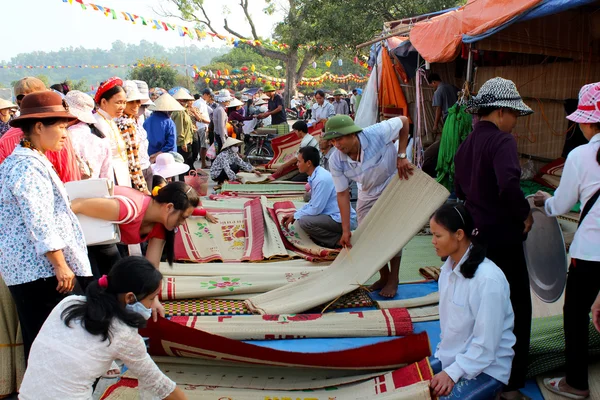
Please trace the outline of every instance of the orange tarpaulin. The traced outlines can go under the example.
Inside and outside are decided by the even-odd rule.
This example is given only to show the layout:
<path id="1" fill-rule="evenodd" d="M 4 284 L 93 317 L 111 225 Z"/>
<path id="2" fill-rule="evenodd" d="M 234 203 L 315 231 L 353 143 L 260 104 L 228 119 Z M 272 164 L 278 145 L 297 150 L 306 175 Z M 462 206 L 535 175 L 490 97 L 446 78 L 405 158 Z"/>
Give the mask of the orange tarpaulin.
<path id="1" fill-rule="evenodd" d="M 384 47 L 382 50 L 382 65 L 381 80 L 379 94 L 379 104 L 381 108 L 401 108 L 404 116 L 408 115 L 408 107 L 407 102 L 395 72 L 393 64 L 388 50 Z"/>
<path id="2" fill-rule="evenodd" d="M 448 13 L 415 24 L 410 33 L 410 39 L 412 44 L 423 58 L 431 63 L 450 62 L 456 58 L 460 50 L 460 45 L 464 34 L 472 36 L 479 35 L 503 24 L 540 3 L 544 0 L 469 0 L 466 5 Z"/>

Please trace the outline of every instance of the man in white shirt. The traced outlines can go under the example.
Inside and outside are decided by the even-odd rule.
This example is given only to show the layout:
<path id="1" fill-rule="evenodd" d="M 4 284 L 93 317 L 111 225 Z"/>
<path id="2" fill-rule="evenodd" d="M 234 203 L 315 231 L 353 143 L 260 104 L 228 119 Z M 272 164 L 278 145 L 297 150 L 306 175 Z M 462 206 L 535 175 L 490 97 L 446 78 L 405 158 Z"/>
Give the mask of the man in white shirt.
<path id="1" fill-rule="evenodd" d="M 319 148 L 319 144 L 318 139 L 314 137 L 308 133 L 308 127 L 305 121 L 296 121 L 292 126 L 292 132 L 290 133 L 295 133 L 301 140 L 300 146 L 298 151 L 294 157 L 285 163 L 276 170 L 276 174 L 281 175 L 288 169 L 293 166 L 297 164 L 298 160 L 298 153 L 302 148 L 310 146 L 318 150 Z M 290 180 L 297 182 L 307 182 L 309 176 L 305 173 L 301 172 Z"/>
<path id="2" fill-rule="evenodd" d="M 312 120 L 316 122 L 325 122 L 331 117 L 335 116 L 335 110 L 332 104 L 325 100 L 325 93 L 321 90 L 316 90 L 314 98 L 316 102 L 312 105 Z"/>
<path id="3" fill-rule="evenodd" d="M 332 155 L 329 161 L 329 167 L 336 187 L 338 202 L 342 217 L 343 234 L 341 240 L 342 246 L 351 247 L 350 210 L 350 182 L 355 181 L 359 185 L 357 211 L 359 224 L 361 223 L 391 180 L 394 174 L 398 173 L 401 179 L 408 179 L 413 168 L 407 159 L 406 151 L 408 140 L 409 123 L 406 117 L 393 118 L 363 129 L 355 124 L 348 115 L 336 115 L 327 122 L 323 139 L 332 141 L 337 150 Z M 390 261 L 390 270 L 386 265 L 380 271 L 380 278 L 370 289 L 380 290 L 379 294 L 384 297 L 395 297 L 399 280 L 398 276 L 401 256 L 401 252 Z M 394 141 L 399 138 L 399 151 L 395 149 Z"/>
<path id="4" fill-rule="evenodd" d="M 203 169 L 207 168 L 206 161 L 206 156 L 209 145 L 207 139 L 207 132 L 210 121 L 210 114 L 209 110 L 210 108 L 207 103 L 206 98 L 212 99 L 212 89 L 205 89 L 202 94 L 202 97 L 197 100 L 193 103 L 193 107 L 198 110 L 200 119 L 196 122 L 197 130 L 196 134 L 200 145 L 200 150 L 201 168 Z"/>

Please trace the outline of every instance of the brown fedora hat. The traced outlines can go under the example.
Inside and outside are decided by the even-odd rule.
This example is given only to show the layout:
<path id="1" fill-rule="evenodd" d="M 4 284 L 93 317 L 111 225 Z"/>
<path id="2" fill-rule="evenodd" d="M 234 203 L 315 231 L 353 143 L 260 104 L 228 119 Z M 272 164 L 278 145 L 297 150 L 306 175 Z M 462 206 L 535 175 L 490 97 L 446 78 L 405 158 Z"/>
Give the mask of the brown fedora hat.
<path id="1" fill-rule="evenodd" d="M 78 118 L 69 113 L 68 106 L 59 94 L 51 91 L 44 91 L 40 92 L 36 92 L 26 95 L 21 102 L 20 115 L 19 117 L 12 120 L 8 123 L 13 127 L 19 127 L 24 121 L 51 118 L 61 118 L 69 120 L 75 120 Z"/>

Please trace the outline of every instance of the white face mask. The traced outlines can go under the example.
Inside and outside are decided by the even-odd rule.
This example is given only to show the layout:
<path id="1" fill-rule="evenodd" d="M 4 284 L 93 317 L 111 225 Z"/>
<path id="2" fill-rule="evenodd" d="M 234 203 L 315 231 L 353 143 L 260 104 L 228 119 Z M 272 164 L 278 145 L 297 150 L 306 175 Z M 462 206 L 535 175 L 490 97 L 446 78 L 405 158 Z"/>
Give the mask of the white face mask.
<path id="1" fill-rule="evenodd" d="M 135 298 L 135 294 L 134 297 L 137 301 L 133 304 L 128 304 L 126 305 L 126 309 L 131 312 L 136 313 L 140 315 L 146 320 L 148 320 L 152 315 L 152 309 L 150 309 L 145 306 Z"/>
<path id="2" fill-rule="evenodd" d="M 237 152 L 238 154 L 240 150 L 239 147 L 235 146 L 237 147 L 232 147 L 232 151 L 237 154 Z"/>

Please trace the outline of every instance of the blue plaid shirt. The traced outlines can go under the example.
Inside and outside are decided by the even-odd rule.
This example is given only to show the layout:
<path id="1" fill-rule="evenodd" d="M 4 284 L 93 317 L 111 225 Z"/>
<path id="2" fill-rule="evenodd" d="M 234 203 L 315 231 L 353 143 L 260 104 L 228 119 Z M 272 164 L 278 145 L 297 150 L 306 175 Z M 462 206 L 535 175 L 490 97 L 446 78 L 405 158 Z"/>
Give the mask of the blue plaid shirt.
<path id="1" fill-rule="evenodd" d="M 379 197 L 397 170 L 397 151 L 393 141 L 399 138 L 399 133 L 403 126 L 401 119 L 397 117 L 368 127 L 358 134 L 361 146 L 361 153 L 360 162 L 354 161 L 348 156 L 339 151 L 333 152 L 329 161 L 329 166 L 337 192 L 342 192 L 348 189 L 351 181 L 357 182 L 359 191 L 358 195 L 360 200 L 371 201 Z"/>

